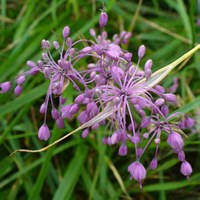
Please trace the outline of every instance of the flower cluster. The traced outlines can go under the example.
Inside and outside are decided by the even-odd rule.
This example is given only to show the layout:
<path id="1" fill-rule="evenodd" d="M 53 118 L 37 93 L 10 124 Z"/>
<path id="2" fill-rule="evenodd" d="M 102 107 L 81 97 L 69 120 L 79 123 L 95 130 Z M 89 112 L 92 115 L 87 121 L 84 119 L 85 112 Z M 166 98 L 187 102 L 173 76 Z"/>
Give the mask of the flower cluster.
<path id="1" fill-rule="evenodd" d="M 83 128 L 82 133 L 83 138 L 87 137 L 91 130 L 95 130 L 102 125 L 109 129 L 110 134 L 104 136 L 103 143 L 109 145 L 119 144 L 118 154 L 121 156 L 126 156 L 128 152 L 127 142 L 133 145 L 135 153 L 135 161 L 129 165 L 128 170 L 130 177 L 138 181 L 142 188 L 142 180 L 146 177 L 146 170 L 140 160 L 143 155 L 150 144 L 155 143 L 155 153 L 149 165 L 150 169 L 155 169 L 158 163 L 157 158 L 161 135 L 164 134 L 168 144 L 177 155 L 182 164 L 180 169 L 181 173 L 187 177 L 191 176 L 192 170 L 191 165 L 186 161 L 183 149 L 184 143 L 182 136 L 182 129 L 191 128 L 194 124 L 194 120 L 187 116 L 182 116 L 181 120 L 177 121 L 171 120 L 177 117 L 180 113 L 169 114 L 170 107 L 175 105 L 177 100 L 174 94 L 178 85 L 176 78 L 172 87 L 167 90 L 158 84 L 151 86 L 147 83 L 152 79 L 152 67 L 153 63 L 151 59 L 147 60 L 144 65 L 144 71 L 139 68 L 140 62 L 145 54 L 145 46 L 141 45 L 138 50 L 137 56 L 138 60 L 135 65 L 132 61 L 132 53 L 126 51 L 121 48 L 121 44 L 127 44 L 132 34 L 123 30 L 120 34 L 115 34 L 111 41 L 107 37 L 107 33 L 105 27 L 108 21 L 108 15 L 103 10 L 98 21 L 102 32 L 97 36 L 94 29 L 89 30 L 93 40 L 83 39 L 73 42 L 70 36 L 70 29 L 68 26 L 64 27 L 62 35 L 63 39 L 62 45 L 57 41 L 42 40 L 41 46 L 44 51 L 42 54 L 42 59 L 36 62 L 30 61 L 26 62 L 30 69 L 26 72 L 17 77 L 14 84 L 17 84 L 14 90 L 14 95 L 20 95 L 23 90 L 22 86 L 28 75 L 35 75 L 40 72 L 50 81 L 45 100 L 40 107 L 40 111 L 44 116 L 44 120 L 38 132 L 38 136 L 40 140 L 48 140 L 50 136 L 50 132 L 47 121 L 47 113 L 51 106 L 51 112 L 52 118 L 56 121 L 58 128 L 64 128 L 64 119 L 71 119 L 75 114 Z M 79 94 L 74 100 L 73 104 L 67 104 L 66 100 L 62 95 L 69 83 L 73 84 L 74 88 Z M 75 69 L 81 59 L 90 57 L 93 62 L 86 64 L 85 69 L 79 70 Z M 12 82 L 5 82 L 0 84 L 0 93 L 5 93 L 11 90 Z M 49 51 L 53 48 L 58 52 L 59 59 L 55 60 Z M 76 47 L 80 42 L 88 45 L 78 49 Z M 54 101 L 54 97 L 59 98 L 59 105 L 55 105 Z"/>

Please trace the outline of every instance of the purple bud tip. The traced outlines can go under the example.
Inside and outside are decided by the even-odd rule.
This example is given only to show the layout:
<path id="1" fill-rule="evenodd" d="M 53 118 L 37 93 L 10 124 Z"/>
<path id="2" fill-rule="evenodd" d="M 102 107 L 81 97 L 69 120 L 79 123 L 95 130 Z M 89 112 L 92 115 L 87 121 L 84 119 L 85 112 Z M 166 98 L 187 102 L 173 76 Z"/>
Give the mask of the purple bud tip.
<path id="1" fill-rule="evenodd" d="M 144 68 L 145 70 L 150 69 L 151 69 L 152 65 L 153 65 L 153 61 L 150 59 L 146 61 Z"/>
<path id="2" fill-rule="evenodd" d="M 193 171 L 191 166 L 189 162 L 185 161 L 181 164 L 180 172 L 185 176 L 188 178 L 189 178 L 189 177 L 192 173 Z"/>
<path id="3" fill-rule="evenodd" d="M 47 40 L 43 39 L 41 42 L 41 45 L 43 49 L 49 49 L 50 47 L 50 42 Z"/>
<path id="4" fill-rule="evenodd" d="M 163 105 L 165 101 L 163 100 L 165 99 L 160 98 L 156 100 L 155 103 L 156 106 L 159 107 Z"/>
<path id="5" fill-rule="evenodd" d="M 0 84 L 0 94 L 3 93 L 4 93 L 8 92 L 11 88 L 11 84 L 8 80 L 7 82 L 4 82 Z"/>
<path id="6" fill-rule="evenodd" d="M 176 133 L 177 132 L 173 132 L 169 134 L 167 141 L 170 146 L 176 151 L 178 151 L 182 149 L 184 145 L 184 142 L 180 134 Z"/>
<path id="7" fill-rule="evenodd" d="M 117 132 L 114 132 L 111 137 L 111 144 L 113 145 L 118 143 L 118 136 Z"/>
<path id="8" fill-rule="evenodd" d="M 144 57 L 145 51 L 146 49 L 144 45 L 141 45 L 138 50 L 138 56 L 140 60 L 142 57 Z"/>
<path id="9" fill-rule="evenodd" d="M 194 119 L 190 118 L 191 117 L 186 117 L 185 122 L 185 127 L 188 128 L 192 128 L 193 127 L 195 123 Z"/>
<path id="10" fill-rule="evenodd" d="M 90 29 L 89 31 L 91 36 L 95 37 L 96 35 L 96 33 L 94 29 Z"/>
<path id="11" fill-rule="evenodd" d="M 20 85 L 17 85 L 14 90 L 14 94 L 18 96 L 22 93 L 23 89 Z"/>
<path id="12" fill-rule="evenodd" d="M 141 183 L 144 178 L 145 180 L 146 174 L 146 170 L 142 164 L 138 161 L 133 162 L 130 166 L 129 164 L 128 171 L 129 172 L 131 176 L 130 178 L 133 178 L 140 183 L 140 187 L 142 187 Z"/>
<path id="13" fill-rule="evenodd" d="M 101 28 L 105 27 L 108 21 L 108 14 L 107 16 L 106 12 L 101 12 L 99 20 L 100 29 Z"/>
<path id="14" fill-rule="evenodd" d="M 141 128 L 145 128 L 148 127 L 151 121 L 151 119 L 146 117 L 144 117 L 141 122 Z"/>
<path id="15" fill-rule="evenodd" d="M 64 121 L 62 117 L 59 117 L 56 121 L 56 123 L 59 129 L 60 127 L 60 129 L 64 128 Z"/>
<path id="16" fill-rule="evenodd" d="M 166 94 L 164 94 L 163 97 L 164 99 L 170 102 L 176 102 L 177 98 L 176 100 L 176 95 L 168 93 Z"/>
<path id="17" fill-rule="evenodd" d="M 43 124 L 40 128 L 38 132 L 38 136 L 40 140 L 45 140 L 45 141 L 49 139 L 50 135 L 50 131 L 47 125 L 45 124 Z"/>
<path id="18" fill-rule="evenodd" d="M 184 150 L 183 152 L 182 150 L 178 152 L 178 158 L 181 162 L 185 161 L 185 155 Z"/>
<path id="19" fill-rule="evenodd" d="M 126 156 L 128 152 L 128 149 L 125 143 L 122 143 L 120 147 L 119 148 L 118 154 L 121 156 Z"/>
<path id="20" fill-rule="evenodd" d="M 53 45 L 55 49 L 59 49 L 59 45 L 58 41 L 53 41 Z"/>
<path id="21" fill-rule="evenodd" d="M 83 131 L 81 136 L 83 137 L 81 138 L 86 138 L 87 137 L 89 133 L 89 129 L 88 128 L 84 130 Z"/>
<path id="22" fill-rule="evenodd" d="M 26 64 L 28 64 L 26 65 L 32 68 L 37 67 L 37 66 L 33 61 L 29 60 L 29 62 L 28 60 Z"/>
<path id="23" fill-rule="evenodd" d="M 150 164 L 150 168 L 153 170 L 157 168 L 157 165 L 158 163 L 156 158 L 153 158 Z"/>
<path id="24" fill-rule="evenodd" d="M 63 30 L 63 38 L 65 38 L 65 40 L 68 36 L 70 32 L 70 28 L 67 26 L 65 26 Z"/>
<path id="25" fill-rule="evenodd" d="M 18 85 L 22 85 L 23 84 L 25 80 L 25 76 L 23 75 L 21 76 L 19 76 L 16 80 L 16 81 Z"/>
<path id="26" fill-rule="evenodd" d="M 57 109 L 53 108 L 51 111 L 52 118 L 55 120 L 59 119 L 59 113 Z"/>
<path id="27" fill-rule="evenodd" d="M 40 113 L 44 114 L 45 112 L 46 114 L 47 109 L 47 105 L 48 104 L 44 103 L 40 106 Z"/>

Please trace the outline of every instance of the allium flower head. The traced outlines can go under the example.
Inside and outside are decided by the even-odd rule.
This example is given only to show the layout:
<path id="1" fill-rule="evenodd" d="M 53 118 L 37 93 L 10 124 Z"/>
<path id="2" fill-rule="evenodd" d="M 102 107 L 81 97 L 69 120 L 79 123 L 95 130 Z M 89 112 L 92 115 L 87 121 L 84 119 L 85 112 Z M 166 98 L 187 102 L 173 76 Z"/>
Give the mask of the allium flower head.
<path id="1" fill-rule="evenodd" d="M 82 130 L 82 138 L 86 138 L 92 130 L 96 130 L 100 126 L 106 127 L 108 134 L 104 136 L 103 143 L 109 145 L 119 145 L 118 155 L 125 156 L 128 154 L 128 143 L 132 145 L 135 153 L 135 160 L 129 165 L 128 170 L 131 177 L 138 181 L 142 188 L 142 182 L 146 176 L 146 170 L 139 160 L 147 150 L 150 144 L 154 142 L 155 148 L 155 153 L 150 164 L 150 169 L 155 169 L 158 163 L 157 158 L 159 150 L 159 145 L 162 140 L 162 134 L 167 135 L 167 142 L 182 163 L 181 168 L 181 173 L 188 177 L 192 173 L 192 169 L 189 163 L 185 159 L 185 155 L 183 150 L 184 142 L 182 137 L 178 130 L 186 128 L 192 128 L 194 124 L 194 120 L 188 116 L 178 122 L 172 119 L 181 113 L 170 114 L 171 105 L 176 105 L 177 99 L 174 93 L 178 86 L 178 80 L 175 79 L 171 88 L 167 89 L 164 88 L 158 83 L 177 65 L 178 61 L 153 73 L 152 74 L 153 61 L 149 58 L 142 67 L 141 60 L 145 58 L 146 49 L 143 44 L 139 47 L 136 55 L 122 49 L 121 44 L 127 44 L 132 35 L 130 32 L 123 31 L 118 34 L 114 34 L 112 40 L 108 39 L 108 35 L 105 29 L 108 20 L 108 16 L 106 12 L 102 10 L 99 20 L 101 32 L 99 36 L 94 29 L 90 29 L 90 34 L 93 40 L 82 39 L 74 42 L 70 37 L 70 27 L 64 26 L 62 33 L 63 42 L 61 43 L 55 40 L 51 42 L 45 39 L 41 41 L 42 52 L 41 59 L 36 62 L 30 60 L 26 62 L 30 69 L 16 77 L 14 93 L 18 96 L 23 92 L 23 85 L 27 76 L 34 75 L 41 72 L 49 82 L 49 84 L 45 99 L 40 108 L 40 113 L 44 115 L 44 120 L 38 132 L 38 136 L 40 140 L 48 140 L 50 136 L 50 131 L 48 127 L 47 115 L 50 107 L 51 116 L 59 128 L 65 128 L 64 120 L 76 116 L 81 125 L 76 130 L 72 131 L 69 135 L 77 131 Z M 63 95 L 69 84 L 72 84 L 78 95 L 74 98 L 74 102 L 69 104 Z M 11 88 L 11 82 L 5 82 L 0 84 L 0 93 L 7 93 Z M 88 63 L 85 66 L 79 67 L 79 61 L 86 58 Z M 59 57 L 55 60 L 51 53 L 53 48 Z M 133 64 L 132 59 L 135 55 L 137 62 Z M 59 103 L 55 105 L 54 98 L 58 99 Z M 186 56 L 179 60 L 179 63 L 185 59 Z M 195 47 L 192 52 L 200 47 Z M 77 44 L 83 44 L 81 48 Z"/>

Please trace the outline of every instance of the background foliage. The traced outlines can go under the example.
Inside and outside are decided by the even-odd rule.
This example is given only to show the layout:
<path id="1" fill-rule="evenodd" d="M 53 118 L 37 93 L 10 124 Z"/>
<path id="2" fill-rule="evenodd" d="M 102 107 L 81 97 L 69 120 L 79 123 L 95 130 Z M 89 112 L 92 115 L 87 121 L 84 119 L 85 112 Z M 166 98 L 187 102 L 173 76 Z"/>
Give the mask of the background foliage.
<path id="1" fill-rule="evenodd" d="M 127 166 L 134 160 L 134 156 L 131 152 L 131 145 L 129 155 L 123 159 L 117 155 L 118 146 L 107 147 L 102 144 L 103 129 L 90 134 L 88 138 L 83 140 L 78 133 L 45 152 L 36 154 L 26 153 L 19 153 L 13 157 L 9 157 L 10 153 L 19 148 L 38 149 L 48 144 L 37 139 L 37 131 L 42 122 L 42 117 L 38 111 L 47 89 L 47 84 L 42 76 L 38 76 L 28 79 L 24 92 L 21 96 L 16 98 L 12 93 L 0 96 L 0 196 L 1 200 L 14 199 L 37 199 L 53 199 L 57 200 L 78 199 L 93 199 L 97 200 L 112 199 L 162 199 L 198 199 L 200 195 L 200 163 L 198 159 L 200 155 L 200 81 L 200 57 L 198 52 L 189 60 L 168 76 L 163 83 L 166 87 L 170 86 L 174 77 L 178 77 L 180 86 L 178 90 L 180 111 L 185 112 L 190 111 L 191 116 L 195 116 L 196 124 L 194 129 L 185 133 L 190 137 L 185 139 L 185 150 L 188 161 L 192 164 L 194 172 L 189 181 L 184 178 L 179 172 L 180 164 L 168 145 L 163 141 L 160 146 L 159 167 L 154 171 L 149 171 L 143 185 L 143 190 L 139 189 L 138 183 L 128 178 Z M 71 35 L 73 39 L 88 37 L 88 30 L 94 26 L 99 32 L 98 19 L 103 2 L 92 0 L 53 0 L 49 1 L 29 0 L 9 1 L 1 0 L 0 29 L 0 82 L 7 80 L 13 80 L 18 73 L 26 68 L 25 62 L 30 59 L 35 60 L 40 59 L 40 42 L 43 38 L 52 40 L 56 39 L 61 40 L 61 29 L 66 25 L 71 26 Z M 105 0 L 105 6 L 109 16 L 109 22 L 106 28 L 110 36 L 124 29 L 134 32 L 129 44 L 123 47 L 130 50 L 133 54 L 137 52 L 138 45 L 145 44 L 147 51 L 144 61 L 151 57 L 154 62 L 153 70 L 156 70 L 174 60 L 200 42 L 200 28 L 197 24 L 200 6 L 196 0 L 166 0 L 160 1 L 156 0 L 144 1 Z M 48 124 L 51 125 L 52 135 L 49 143 L 69 132 L 79 125 L 75 118 L 67 122 L 64 130 L 58 130 L 49 116 Z M 143 158 L 144 165 L 147 166 L 153 153 L 153 144 Z M 65 93 L 69 103 L 74 99 L 74 89 L 70 86 Z"/>

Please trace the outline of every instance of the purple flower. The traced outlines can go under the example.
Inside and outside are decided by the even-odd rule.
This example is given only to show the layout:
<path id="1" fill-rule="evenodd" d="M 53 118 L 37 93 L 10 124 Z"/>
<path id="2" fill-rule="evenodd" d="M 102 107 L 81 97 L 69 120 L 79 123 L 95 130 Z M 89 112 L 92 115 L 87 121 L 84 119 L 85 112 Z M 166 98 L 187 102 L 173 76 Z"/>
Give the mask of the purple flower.
<path id="1" fill-rule="evenodd" d="M 192 173 L 193 171 L 191 166 L 189 162 L 185 161 L 183 161 L 181 165 L 180 172 L 185 176 L 188 178 L 189 178 L 189 177 Z"/>
<path id="2" fill-rule="evenodd" d="M 145 179 L 146 175 L 146 170 L 142 164 L 138 161 L 133 162 L 130 166 L 129 164 L 128 171 L 129 172 L 131 176 L 130 178 L 134 178 L 135 180 L 139 182 L 140 186 L 141 189 L 142 187 L 142 180 Z"/>
<path id="3" fill-rule="evenodd" d="M 40 128 L 38 132 L 38 136 L 40 140 L 45 140 L 45 141 L 49 139 L 50 135 L 50 131 L 47 125 L 45 124 L 43 124 Z"/>
<path id="4" fill-rule="evenodd" d="M 4 82 L 0 84 L 0 94 L 3 93 L 7 93 L 11 88 L 11 84 L 8 80 L 7 82 Z"/>
<path id="5" fill-rule="evenodd" d="M 108 16 L 106 12 L 102 11 L 100 15 L 99 22 L 100 28 L 101 28 L 105 27 L 108 21 Z"/>
<path id="6" fill-rule="evenodd" d="M 178 151 L 182 149 L 184 145 L 184 142 L 180 134 L 176 133 L 177 132 L 173 132 L 169 134 L 167 141 L 170 146 L 176 151 Z"/>

